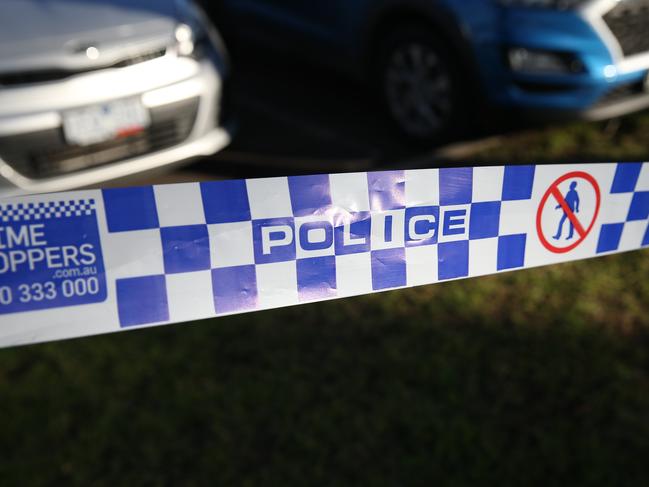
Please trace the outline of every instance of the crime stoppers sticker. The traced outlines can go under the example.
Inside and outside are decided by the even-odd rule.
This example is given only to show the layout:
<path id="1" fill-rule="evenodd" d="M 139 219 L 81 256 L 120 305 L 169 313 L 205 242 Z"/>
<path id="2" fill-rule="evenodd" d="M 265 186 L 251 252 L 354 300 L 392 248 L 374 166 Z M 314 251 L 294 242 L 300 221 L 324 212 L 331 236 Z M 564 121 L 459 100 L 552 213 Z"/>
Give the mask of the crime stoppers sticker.
<path id="1" fill-rule="evenodd" d="M 46 309 L 101 302 L 106 299 L 106 283 L 94 199 L 71 199 L 58 201 L 0 204 L 0 314 Z"/>

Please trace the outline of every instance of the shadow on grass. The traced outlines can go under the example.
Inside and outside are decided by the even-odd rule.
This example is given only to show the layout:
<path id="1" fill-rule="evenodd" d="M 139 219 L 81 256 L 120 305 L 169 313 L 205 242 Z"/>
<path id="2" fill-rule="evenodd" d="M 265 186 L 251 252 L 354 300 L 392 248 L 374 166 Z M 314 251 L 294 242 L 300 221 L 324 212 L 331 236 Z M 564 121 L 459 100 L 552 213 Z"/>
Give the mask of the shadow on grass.
<path id="1" fill-rule="evenodd" d="M 327 303 L 297 307 L 185 325 L 1 351 L 0 374 L 1 454 L 0 477 L 6 485 L 283 485 L 599 485 L 643 485 L 648 478 L 645 454 L 649 448 L 649 329 L 642 305 L 648 294 L 641 280 L 647 265 L 646 252 L 607 259 Z M 617 293 L 617 275 L 634 289 L 618 307 L 607 305 L 607 293 Z M 616 316 L 623 320 L 623 309 L 632 314 L 627 328 L 616 327 Z M 595 287 L 572 288 L 587 274 Z M 573 300 L 585 300 L 587 305 L 560 312 Z"/>

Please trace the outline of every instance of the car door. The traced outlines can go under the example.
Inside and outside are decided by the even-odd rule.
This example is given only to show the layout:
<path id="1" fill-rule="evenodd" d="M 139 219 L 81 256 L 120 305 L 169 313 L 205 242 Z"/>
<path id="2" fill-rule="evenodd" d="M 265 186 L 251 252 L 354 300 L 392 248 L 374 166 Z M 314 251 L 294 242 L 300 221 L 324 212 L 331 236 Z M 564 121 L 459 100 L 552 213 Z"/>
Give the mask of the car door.
<path id="1" fill-rule="evenodd" d="M 235 13 L 241 33 L 245 36 L 259 38 L 270 44 L 283 49 L 298 50 L 315 55 L 327 55 L 329 49 L 340 47 L 349 42 L 349 33 L 353 28 L 353 24 L 358 16 L 354 15 L 368 0 L 328 0 L 324 1 L 304 0 L 224 0 L 227 9 Z"/>
<path id="2" fill-rule="evenodd" d="M 330 0 L 324 1 L 302 0 L 256 0 L 258 1 L 274 5 L 277 13 L 288 28 L 297 32 L 302 38 L 306 35 L 315 41 L 323 43 L 336 42 L 336 37 L 341 32 L 341 28 L 344 23 L 345 4 L 353 3 L 353 0 Z"/>

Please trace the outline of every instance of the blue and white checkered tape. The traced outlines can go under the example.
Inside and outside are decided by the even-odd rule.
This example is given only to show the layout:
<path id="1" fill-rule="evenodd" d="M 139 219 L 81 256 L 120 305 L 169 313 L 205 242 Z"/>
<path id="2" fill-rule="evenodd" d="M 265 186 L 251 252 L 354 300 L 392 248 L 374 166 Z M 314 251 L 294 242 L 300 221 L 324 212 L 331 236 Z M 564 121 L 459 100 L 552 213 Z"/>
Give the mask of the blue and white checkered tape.
<path id="1" fill-rule="evenodd" d="M 72 192 L 0 200 L 0 347 L 102 333 L 325 300 L 587 258 L 601 254 L 649 247 L 649 163 L 513 166 L 409 170 L 222 181 Z"/>

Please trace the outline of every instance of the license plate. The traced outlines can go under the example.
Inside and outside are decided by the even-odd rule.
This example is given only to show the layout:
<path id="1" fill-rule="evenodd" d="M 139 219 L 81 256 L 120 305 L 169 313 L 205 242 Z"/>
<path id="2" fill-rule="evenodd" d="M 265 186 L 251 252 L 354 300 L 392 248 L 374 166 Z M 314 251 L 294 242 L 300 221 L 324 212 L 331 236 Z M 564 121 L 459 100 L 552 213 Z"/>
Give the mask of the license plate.
<path id="1" fill-rule="evenodd" d="M 68 111 L 63 114 L 63 128 L 65 137 L 68 143 L 83 146 L 91 145 L 115 139 L 122 136 L 132 135 L 142 131 L 151 124 L 149 113 L 138 98 L 129 98 Z"/>

